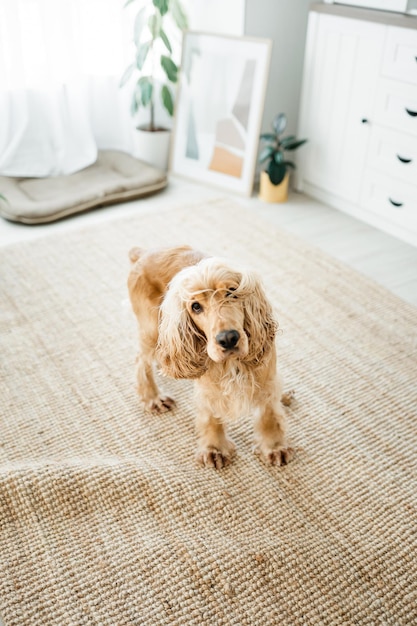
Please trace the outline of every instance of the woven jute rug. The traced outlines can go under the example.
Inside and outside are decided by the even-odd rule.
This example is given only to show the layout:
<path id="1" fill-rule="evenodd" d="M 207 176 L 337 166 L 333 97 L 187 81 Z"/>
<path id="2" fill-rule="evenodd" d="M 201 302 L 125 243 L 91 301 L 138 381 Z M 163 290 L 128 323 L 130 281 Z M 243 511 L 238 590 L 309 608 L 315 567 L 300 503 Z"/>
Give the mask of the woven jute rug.
<path id="1" fill-rule="evenodd" d="M 18 625 L 233 625 L 370 624 L 408 625 L 417 623 L 417 311 L 369 280 L 224 199 L 198 206 L 187 206 L 134 217 L 1 250 L 0 564 L 0 614 L 7 626 Z M 134 245 L 153 247 L 187 242 L 209 252 L 237 259 L 261 272 L 282 329 L 277 341 L 280 368 L 287 386 L 297 393 L 288 415 L 290 444 L 296 448 L 296 459 L 285 468 L 268 467 L 252 453 L 252 428 L 249 418 L 236 423 L 230 431 L 239 451 L 233 465 L 220 471 L 195 466 L 192 383 L 163 380 L 166 390 L 178 400 L 175 412 L 156 417 L 142 412 L 135 394 L 136 325 L 126 306 L 127 251 Z"/>

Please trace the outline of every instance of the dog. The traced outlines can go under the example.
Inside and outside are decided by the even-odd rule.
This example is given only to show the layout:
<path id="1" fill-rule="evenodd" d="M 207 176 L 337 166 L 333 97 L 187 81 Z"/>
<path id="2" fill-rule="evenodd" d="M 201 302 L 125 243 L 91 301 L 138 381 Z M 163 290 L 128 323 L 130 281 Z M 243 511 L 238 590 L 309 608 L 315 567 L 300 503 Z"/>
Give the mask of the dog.
<path id="1" fill-rule="evenodd" d="M 196 427 L 197 437 L 197 460 L 201 465 L 220 469 L 230 464 L 235 452 L 235 446 L 226 433 L 227 425 L 240 416 L 250 414 L 254 415 L 255 449 L 269 465 L 284 465 L 293 459 L 294 451 L 286 443 L 284 404 L 289 405 L 293 392 L 282 395 L 280 379 L 277 374 L 275 339 L 278 326 L 259 278 L 255 273 L 241 269 L 221 258 L 208 256 L 188 246 L 154 250 L 130 249 L 131 268 L 128 278 L 128 288 L 131 305 L 138 322 L 139 344 L 136 372 L 138 393 L 146 409 L 161 414 L 174 408 L 176 402 L 158 389 L 153 373 L 154 360 L 158 363 L 163 374 L 176 379 L 195 379 L 197 403 Z"/>

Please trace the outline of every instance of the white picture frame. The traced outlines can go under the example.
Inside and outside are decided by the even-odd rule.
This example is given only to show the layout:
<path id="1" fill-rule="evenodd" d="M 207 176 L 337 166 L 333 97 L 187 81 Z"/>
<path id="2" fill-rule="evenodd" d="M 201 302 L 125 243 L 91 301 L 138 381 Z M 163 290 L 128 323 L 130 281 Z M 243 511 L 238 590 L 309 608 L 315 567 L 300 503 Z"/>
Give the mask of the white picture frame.
<path id="1" fill-rule="evenodd" d="M 181 70 L 174 123 L 170 163 L 170 171 L 178 175 L 247 195 L 252 193 L 270 62 L 272 42 L 268 39 L 230 36 L 189 31 L 184 35 Z"/>

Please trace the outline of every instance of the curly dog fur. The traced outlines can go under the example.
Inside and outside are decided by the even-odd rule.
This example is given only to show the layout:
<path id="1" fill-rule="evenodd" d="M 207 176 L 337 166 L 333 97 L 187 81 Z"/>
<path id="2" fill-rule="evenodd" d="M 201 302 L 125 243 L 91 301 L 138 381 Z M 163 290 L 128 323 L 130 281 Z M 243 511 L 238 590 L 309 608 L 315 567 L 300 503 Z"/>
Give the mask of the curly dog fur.
<path id="1" fill-rule="evenodd" d="M 281 384 L 277 374 L 275 340 L 277 325 L 258 276 L 254 273 L 237 267 L 221 258 L 207 256 L 187 246 L 168 249 L 149 251 L 133 248 L 129 254 L 132 265 L 128 280 L 130 300 L 138 322 L 139 340 L 139 352 L 137 360 L 137 387 L 139 395 L 146 408 L 158 414 L 174 408 L 175 401 L 158 390 L 153 374 L 153 364 L 155 360 L 164 374 L 177 379 L 195 379 L 198 411 L 196 416 L 197 446 L 197 459 L 202 465 L 220 468 L 229 464 L 236 448 L 226 433 L 227 424 L 242 415 L 253 415 L 256 449 L 268 463 L 281 465 L 291 461 L 293 450 L 287 446 L 285 434 L 285 411 L 283 405 L 289 403 L 290 395 L 281 395 Z"/>

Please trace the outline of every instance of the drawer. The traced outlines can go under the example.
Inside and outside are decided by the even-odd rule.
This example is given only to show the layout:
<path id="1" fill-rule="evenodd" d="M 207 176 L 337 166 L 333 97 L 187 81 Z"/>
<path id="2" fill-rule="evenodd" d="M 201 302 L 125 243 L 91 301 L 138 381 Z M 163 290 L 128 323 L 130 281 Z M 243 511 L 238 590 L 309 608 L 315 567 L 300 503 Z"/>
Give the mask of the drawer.
<path id="1" fill-rule="evenodd" d="M 380 79 L 378 83 L 374 108 L 373 122 L 385 126 L 401 131 L 409 133 L 417 134 L 417 85 L 386 79 Z"/>
<path id="2" fill-rule="evenodd" d="M 368 163 L 371 167 L 410 184 L 417 184 L 417 135 L 411 135 L 387 129 L 373 125 L 371 131 L 368 156 Z"/>
<path id="3" fill-rule="evenodd" d="M 389 26 L 387 29 L 387 36 L 381 74 L 384 76 L 412 83 L 417 85 L 417 29 L 412 29 Z"/>
<path id="4" fill-rule="evenodd" d="M 410 231 L 417 233 L 417 185 L 410 185 L 392 177 L 387 176 L 368 168 L 364 173 L 364 181 L 362 186 L 361 205 L 364 209 L 371 211 L 386 221 L 397 224 Z"/>

